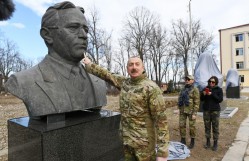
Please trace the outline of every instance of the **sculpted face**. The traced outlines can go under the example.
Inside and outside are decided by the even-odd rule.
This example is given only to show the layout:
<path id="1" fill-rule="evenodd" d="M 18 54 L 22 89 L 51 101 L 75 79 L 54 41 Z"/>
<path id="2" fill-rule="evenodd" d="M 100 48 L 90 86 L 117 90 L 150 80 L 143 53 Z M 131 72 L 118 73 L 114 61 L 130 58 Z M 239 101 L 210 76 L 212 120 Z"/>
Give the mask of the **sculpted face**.
<path id="1" fill-rule="evenodd" d="M 74 8 L 70 8 L 70 9 L 61 10 L 59 15 L 60 17 L 58 24 L 58 29 L 54 30 L 53 43 L 52 47 L 55 52 L 63 59 L 67 61 L 74 62 L 79 62 L 84 56 L 84 52 L 86 51 L 87 47 L 87 35 L 88 29 L 86 19 L 83 13 L 78 9 Z"/>
<path id="2" fill-rule="evenodd" d="M 141 59 L 137 57 L 132 57 L 134 58 L 130 58 L 127 64 L 127 68 L 128 74 L 129 74 L 131 78 L 135 78 L 139 76 L 143 73 L 144 69 L 144 67 L 143 63 Z"/>

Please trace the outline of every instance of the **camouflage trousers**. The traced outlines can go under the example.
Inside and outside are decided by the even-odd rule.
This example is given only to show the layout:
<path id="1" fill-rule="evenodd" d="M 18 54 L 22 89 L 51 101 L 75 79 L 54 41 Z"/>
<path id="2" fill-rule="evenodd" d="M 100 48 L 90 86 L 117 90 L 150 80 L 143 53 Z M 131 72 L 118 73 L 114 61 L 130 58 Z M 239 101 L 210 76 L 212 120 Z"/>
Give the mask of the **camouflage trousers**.
<path id="1" fill-rule="evenodd" d="M 211 138 L 211 130 L 212 128 L 213 136 L 213 140 L 218 140 L 219 136 L 219 123 L 220 115 L 220 111 L 203 111 L 203 117 L 205 129 L 205 134 L 206 138 Z"/>
<path id="2" fill-rule="evenodd" d="M 186 138 L 186 131 L 187 117 L 189 121 L 189 133 L 191 138 L 195 138 L 196 136 L 196 127 L 195 122 L 196 124 L 196 119 L 192 119 L 192 114 L 188 114 L 186 113 L 180 112 L 179 121 L 180 134 L 181 138 Z"/>
<path id="3" fill-rule="evenodd" d="M 148 148 L 144 147 L 146 148 L 142 148 L 136 149 L 131 147 L 127 145 L 124 145 L 124 151 L 125 157 L 125 161 L 156 161 L 156 158 L 155 151 L 149 151 Z"/>

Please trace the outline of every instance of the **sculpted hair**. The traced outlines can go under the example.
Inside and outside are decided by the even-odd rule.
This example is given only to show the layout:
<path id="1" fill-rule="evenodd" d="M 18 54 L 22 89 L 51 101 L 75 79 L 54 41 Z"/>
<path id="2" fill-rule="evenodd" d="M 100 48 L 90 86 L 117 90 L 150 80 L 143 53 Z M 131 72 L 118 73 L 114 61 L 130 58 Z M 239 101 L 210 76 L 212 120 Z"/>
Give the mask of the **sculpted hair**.
<path id="1" fill-rule="evenodd" d="M 53 6 L 50 6 L 46 11 L 42 18 L 41 27 L 43 27 L 56 26 L 58 22 L 59 18 L 59 11 L 62 10 L 72 8 L 76 8 L 78 9 L 84 14 L 85 11 L 84 10 L 82 7 L 78 7 L 76 6 L 72 3 L 68 1 L 63 1 L 65 2 L 58 3 Z"/>

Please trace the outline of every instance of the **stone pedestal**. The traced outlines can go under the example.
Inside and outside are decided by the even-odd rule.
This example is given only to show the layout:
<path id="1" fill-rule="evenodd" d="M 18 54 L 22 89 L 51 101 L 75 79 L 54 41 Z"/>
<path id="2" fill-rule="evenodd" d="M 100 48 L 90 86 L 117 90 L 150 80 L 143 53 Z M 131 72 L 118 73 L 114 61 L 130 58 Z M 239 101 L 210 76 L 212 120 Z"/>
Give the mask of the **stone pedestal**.
<path id="1" fill-rule="evenodd" d="M 119 133 L 120 117 L 120 113 L 104 110 L 97 112 L 77 112 L 66 114 L 66 119 L 63 121 L 55 123 L 47 124 L 45 120 L 34 120 L 27 117 L 16 118 L 8 120 L 8 161 L 119 161 L 123 159 L 122 141 Z"/>
<path id="2" fill-rule="evenodd" d="M 226 90 L 226 97 L 229 98 L 240 98 L 240 86 L 235 86 L 237 87 L 228 87 Z"/>

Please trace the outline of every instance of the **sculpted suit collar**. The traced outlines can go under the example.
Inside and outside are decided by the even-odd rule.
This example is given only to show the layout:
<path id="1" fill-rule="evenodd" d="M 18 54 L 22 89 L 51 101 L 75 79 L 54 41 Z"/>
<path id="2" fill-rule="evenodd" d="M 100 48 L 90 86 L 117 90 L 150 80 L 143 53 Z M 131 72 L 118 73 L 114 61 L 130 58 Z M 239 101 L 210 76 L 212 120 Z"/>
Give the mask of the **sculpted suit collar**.
<path id="1" fill-rule="evenodd" d="M 81 73 L 86 77 L 86 82 L 89 84 L 86 87 L 86 93 L 82 93 L 78 91 L 74 88 L 70 89 L 68 88 L 71 84 L 70 82 L 71 78 L 70 74 L 74 66 L 68 65 L 63 65 L 59 62 L 47 55 L 38 65 L 22 72 L 16 73 L 12 75 L 6 83 L 7 90 L 16 96 L 22 99 L 26 106 L 28 112 L 30 117 L 40 116 L 59 113 L 63 113 L 72 111 L 88 109 L 92 108 L 99 107 L 106 105 L 106 89 L 105 82 L 92 75 L 85 73 L 83 66 L 79 64 Z M 68 82 L 66 78 L 70 78 Z M 75 98 L 73 94 L 76 94 Z M 71 100 L 72 95 L 73 99 Z"/>
<path id="2" fill-rule="evenodd" d="M 64 82 L 61 79 L 61 77 L 66 77 L 64 78 L 69 79 L 71 74 L 73 74 L 73 68 L 78 67 L 80 70 L 81 75 L 86 79 L 88 77 L 84 71 L 82 70 L 84 70 L 83 66 L 79 63 L 75 66 L 68 64 L 63 63 L 54 58 L 47 54 L 43 61 L 39 64 L 38 65 L 40 71 L 43 78 L 43 80 L 41 81 L 36 81 L 36 82 L 44 92 L 47 95 L 54 106 L 54 110 L 58 113 L 65 112 L 73 111 L 75 110 L 72 104 L 68 91 L 65 86 Z M 96 98 L 95 93 L 94 95 L 95 101 L 98 106 L 103 103 L 98 101 L 100 100 L 96 100 Z M 95 87 L 92 83 L 92 88 L 95 90 L 102 89 L 98 86 Z M 94 79 L 91 77 L 92 81 L 95 82 L 99 80 Z M 89 106 L 93 108 L 93 105 Z M 59 100 L 63 100 L 64 101 L 59 101 Z M 102 101 L 105 102 L 105 100 Z M 104 92 L 99 92 L 102 93 Z"/>
<path id="3" fill-rule="evenodd" d="M 82 66 L 79 62 L 77 66 L 75 66 L 68 64 L 63 63 L 54 58 L 47 54 L 43 62 L 39 64 L 39 67 L 42 73 L 44 80 L 45 81 L 49 82 L 53 82 L 57 80 L 57 77 L 55 77 L 55 74 L 53 70 L 50 70 L 48 72 L 48 68 L 50 69 L 50 65 L 52 69 L 56 69 L 56 72 L 58 72 L 63 76 L 68 79 L 69 79 L 71 74 L 74 67 L 78 67 L 80 70 L 83 77 L 87 77 L 83 74 L 82 69 L 83 71 Z M 49 63 L 49 64 L 46 63 L 50 62 Z"/>
<path id="4" fill-rule="evenodd" d="M 70 65 L 65 67 L 65 65 L 64 65 L 50 56 L 46 55 L 44 59 L 38 66 L 41 72 L 44 81 L 38 81 L 36 82 L 43 90 L 48 96 L 53 104 L 56 111 L 59 113 L 62 111 L 67 112 L 73 110 L 68 107 L 71 107 L 70 100 L 69 96 L 62 81 L 59 80 L 58 72 L 64 76 L 64 77 L 69 78 L 71 70 Z M 63 99 L 66 101 L 57 101 L 61 99 Z M 56 70 L 54 69 L 58 69 L 58 71 Z"/>

